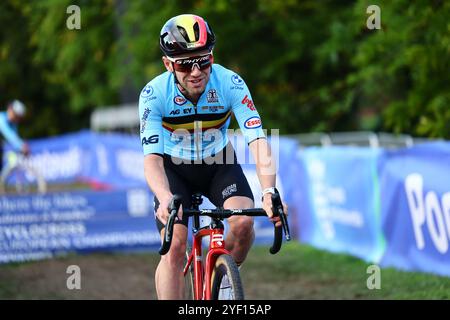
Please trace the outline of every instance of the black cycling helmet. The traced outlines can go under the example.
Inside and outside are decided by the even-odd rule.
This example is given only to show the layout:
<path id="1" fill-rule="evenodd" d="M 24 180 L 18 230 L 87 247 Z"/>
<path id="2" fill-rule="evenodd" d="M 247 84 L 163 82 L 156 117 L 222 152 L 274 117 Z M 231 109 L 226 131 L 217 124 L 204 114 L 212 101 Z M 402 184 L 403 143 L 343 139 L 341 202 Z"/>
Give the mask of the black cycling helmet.
<path id="1" fill-rule="evenodd" d="M 212 30 L 204 19 L 198 16 L 191 14 L 184 14 L 173 17 L 166 22 L 160 32 L 160 47 L 164 55 L 171 57 L 183 54 L 187 54 L 203 50 L 207 50 L 211 51 L 214 47 L 216 38 Z"/>

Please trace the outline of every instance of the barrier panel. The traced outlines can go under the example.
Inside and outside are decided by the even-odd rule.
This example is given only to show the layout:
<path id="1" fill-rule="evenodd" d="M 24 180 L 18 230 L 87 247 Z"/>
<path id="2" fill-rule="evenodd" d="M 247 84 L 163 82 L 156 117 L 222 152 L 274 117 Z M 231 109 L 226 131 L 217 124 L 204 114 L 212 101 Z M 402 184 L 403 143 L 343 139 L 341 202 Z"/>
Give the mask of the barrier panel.
<path id="1" fill-rule="evenodd" d="M 381 230 L 380 203 L 378 186 L 377 161 L 381 153 L 380 149 L 348 147 L 310 147 L 298 151 L 298 161 L 303 164 L 300 189 L 307 191 L 307 200 L 303 198 L 304 207 L 299 211 L 298 222 L 298 232 L 302 241 L 317 247 L 337 252 L 345 252 L 359 257 L 368 261 L 378 261 L 382 256 L 385 244 Z"/>
<path id="2" fill-rule="evenodd" d="M 429 143 L 395 150 L 342 146 L 301 148 L 296 140 L 268 133 L 277 165 L 277 186 L 289 207 L 289 220 L 293 237 L 298 240 L 326 250 L 348 253 L 373 263 L 409 270 L 430 272 L 450 276 L 450 142 Z M 64 136 L 32 141 L 30 145 L 33 151 L 30 161 L 45 177 L 49 183 L 91 181 L 108 187 L 106 191 L 77 191 L 27 196 L 0 196 L 0 262 L 18 261 L 50 257 L 58 253 L 74 251 L 79 252 L 95 250 L 157 250 L 160 242 L 153 215 L 153 196 L 146 185 L 143 169 L 143 158 L 139 136 L 114 133 L 105 134 L 84 131 Z M 256 207 L 261 207 L 261 190 L 253 159 L 242 135 L 231 135 L 230 139 L 253 192 Z M 255 218 L 256 244 L 271 244 L 273 237 L 273 227 L 268 219 Z M 202 208 L 212 208 L 211 204 L 206 197 Z"/>
<path id="3" fill-rule="evenodd" d="M 390 150 L 348 147 L 305 148 L 298 151 L 298 158 L 304 173 L 299 176 L 302 190 L 309 195 L 299 213 L 297 220 L 299 239 L 316 247 L 336 252 L 349 253 L 370 262 L 406 270 L 428 272 L 450 277 L 450 143 L 440 142 L 423 144 L 409 148 Z"/>
<path id="4" fill-rule="evenodd" d="M 51 193 L 44 195 L 22 196 L 0 196 L 0 262 L 8 262 L 40 259 L 53 256 L 59 253 L 76 252 L 86 252 L 98 250 L 115 250 L 157 248 L 160 242 L 160 238 L 154 223 L 150 192 L 145 189 L 129 189 L 114 191 L 92 192 Z"/>
<path id="5" fill-rule="evenodd" d="M 388 243 L 385 253 L 381 262 L 381 266 L 393 266 L 401 269 L 431 272 L 443 275 L 450 276 L 450 252 L 449 248 L 450 234 L 450 143 L 431 143 L 413 147 L 408 149 L 386 152 L 380 170 L 383 230 Z"/>

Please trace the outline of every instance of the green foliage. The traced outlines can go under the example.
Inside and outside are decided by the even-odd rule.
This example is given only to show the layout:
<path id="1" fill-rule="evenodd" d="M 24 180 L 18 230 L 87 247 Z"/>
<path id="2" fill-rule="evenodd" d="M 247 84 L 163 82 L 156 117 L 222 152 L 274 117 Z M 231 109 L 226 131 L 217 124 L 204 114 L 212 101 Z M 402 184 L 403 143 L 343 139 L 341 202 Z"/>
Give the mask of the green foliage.
<path id="1" fill-rule="evenodd" d="M 414 272 L 408 272 L 391 268 L 380 268 L 380 289 L 371 290 L 367 288 L 367 281 L 372 274 L 367 268 L 373 264 L 346 254 L 338 254 L 316 249 L 308 245 L 291 242 L 283 244 L 279 253 L 275 256 L 268 254 L 268 247 L 258 246 L 253 247 L 249 254 L 241 271 L 241 277 L 246 289 L 251 289 L 254 294 L 253 299 L 267 299 L 267 292 L 270 291 L 270 296 L 279 299 L 396 299 L 450 299 L 450 278 L 428 273 Z M 270 282 L 271 290 L 265 289 Z"/>
<path id="2" fill-rule="evenodd" d="M 183 13 L 194 13 L 206 17 L 218 37 L 214 61 L 240 73 L 249 86 L 266 128 L 279 128 L 282 134 L 317 131 L 372 130 L 411 134 L 415 136 L 450 138 L 450 1 L 371 1 L 257 0 L 123 1 L 105 0 L 93 1 L 43 0 L 24 3 L 18 0 L 0 1 L 0 23 L 5 27 L 0 30 L 0 102 L 3 106 L 7 99 L 20 98 L 30 106 L 32 113 L 25 127 L 27 136 L 45 136 L 87 127 L 90 114 L 96 107 L 137 100 L 140 89 L 155 76 L 164 71 L 159 48 L 159 32 L 164 22 L 172 16 Z M 69 30 L 65 24 L 70 15 L 66 10 L 71 3 L 81 7 L 81 30 Z M 366 25 L 369 14 L 365 10 L 374 3 L 381 8 L 381 29 L 369 30 Z"/>

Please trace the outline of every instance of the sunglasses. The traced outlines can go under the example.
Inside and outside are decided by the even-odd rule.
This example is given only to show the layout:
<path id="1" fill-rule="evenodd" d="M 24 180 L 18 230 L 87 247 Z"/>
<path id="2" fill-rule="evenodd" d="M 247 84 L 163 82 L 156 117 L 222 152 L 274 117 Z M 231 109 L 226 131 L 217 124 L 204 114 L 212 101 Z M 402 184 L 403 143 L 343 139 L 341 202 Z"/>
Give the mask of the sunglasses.
<path id="1" fill-rule="evenodd" d="M 182 58 L 176 59 L 169 57 L 167 57 L 168 60 L 172 62 L 175 70 L 181 72 L 190 72 L 195 68 L 193 67 L 197 67 L 201 70 L 208 69 L 211 65 L 213 60 L 212 59 L 212 55 L 213 54 L 209 53 L 205 55 L 204 55 L 186 58 Z"/>

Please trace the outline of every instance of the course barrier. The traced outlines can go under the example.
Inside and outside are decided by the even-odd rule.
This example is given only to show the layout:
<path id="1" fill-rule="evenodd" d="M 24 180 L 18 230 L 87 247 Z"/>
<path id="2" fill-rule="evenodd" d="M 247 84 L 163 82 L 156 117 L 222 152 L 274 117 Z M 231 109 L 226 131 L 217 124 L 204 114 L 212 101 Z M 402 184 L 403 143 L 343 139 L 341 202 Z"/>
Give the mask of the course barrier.
<path id="1" fill-rule="evenodd" d="M 278 165 L 277 172 L 277 186 L 289 206 L 289 220 L 294 238 L 322 249 L 351 254 L 372 263 L 408 270 L 423 271 L 450 276 L 450 142 L 428 143 L 394 150 L 349 146 L 303 147 L 294 139 L 273 135 L 270 139 Z M 30 142 L 33 154 L 30 160 L 50 183 L 89 181 L 105 186 L 104 191 L 73 191 L 69 193 L 50 193 L 46 195 L 18 196 L 0 196 L 0 262 L 18 261 L 48 257 L 61 252 L 99 250 L 153 250 L 159 248 L 159 239 L 153 218 L 153 196 L 146 186 L 140 140 L 138 136 L 115 133 L 98 133 L 83 131 L 78 133 Z M 236 147 L 245 143 L 238 135 L 231 139 L 253 192 L 256 206 L 261 206 L 259 182 L 248 148 Z M 256 244 L 269 244 L 273 236 L 270 221 L 255 218 Z M 213 207 L 205 198 L 204 208 Z"/>
<path id="2" fill-rule="evenodd" d="M 314 246 L 336 252 L 348 253 L 359 257 L 369 262 L 410 271 L 421 271 L 450 276 L 450 142 L 435 142 L 393 150 L 376 149 L 367 147 L 333 146 L 321 148 L 311 147 L 298 150 L 298 164 L 303 167 L 303 174 L 299 176 L 301 183 L 300 189 L 308 193 L 308 199 L 299 212 L 297 228 L 300 240 Z"/>

